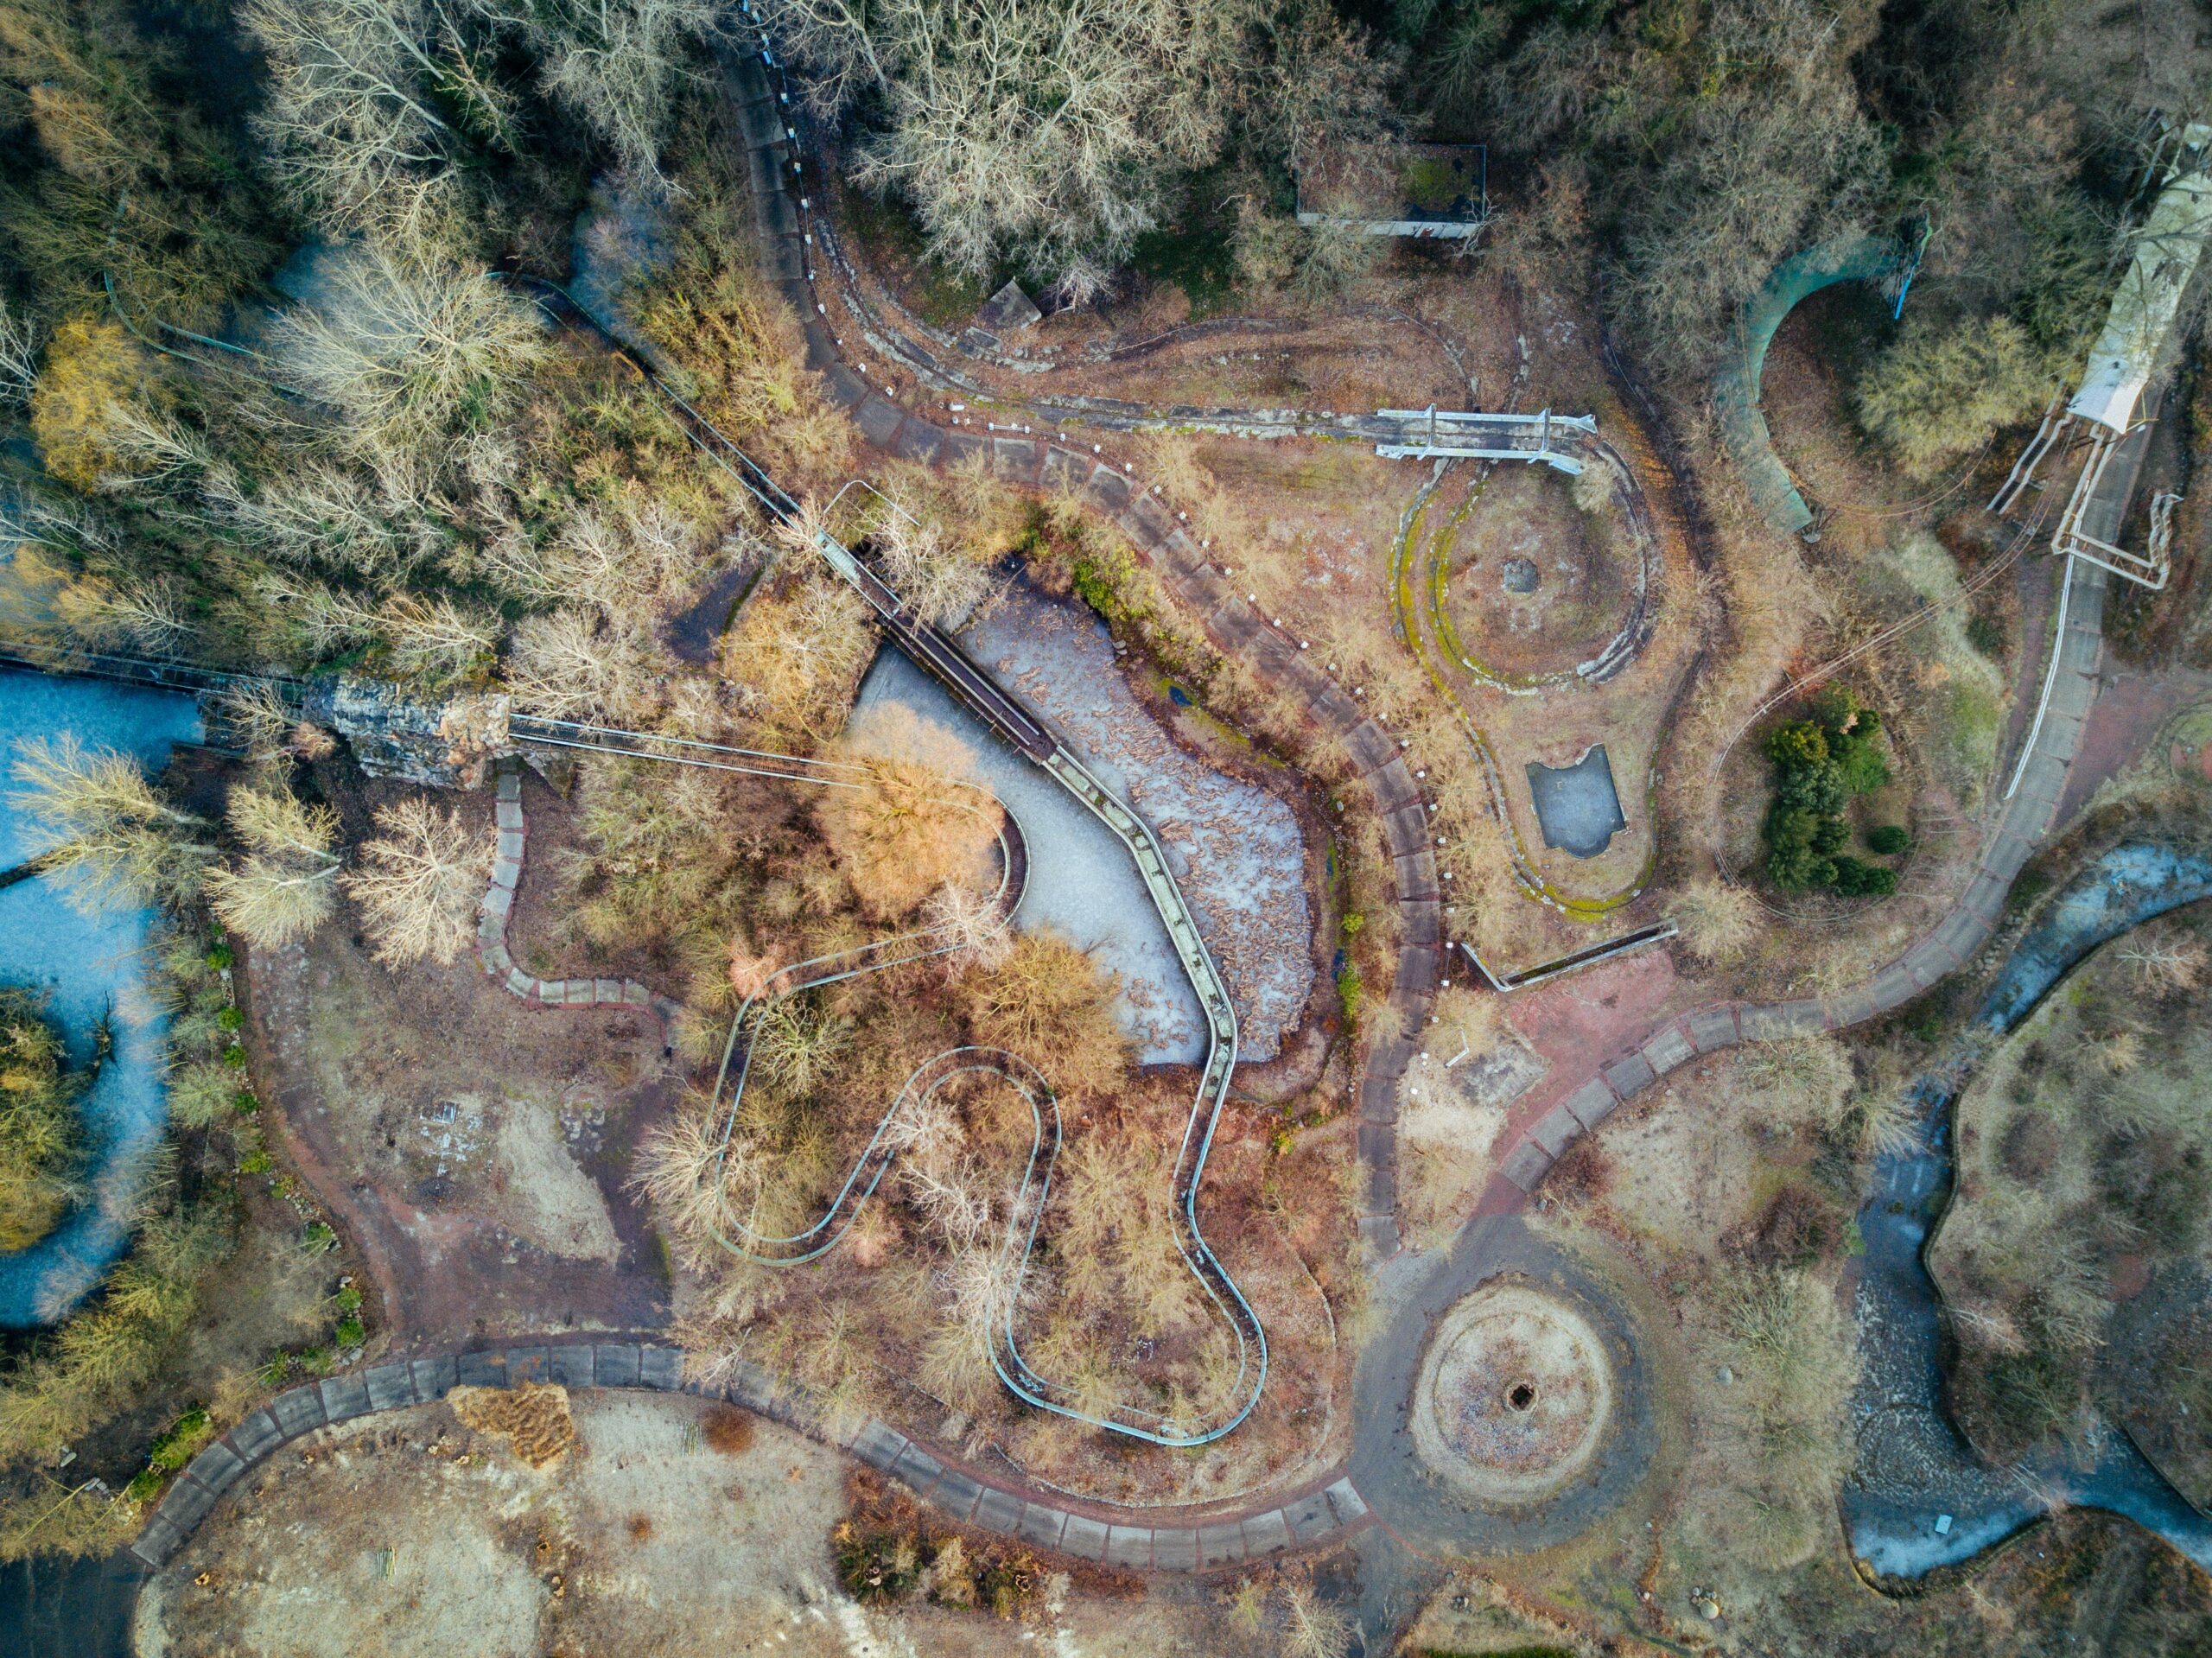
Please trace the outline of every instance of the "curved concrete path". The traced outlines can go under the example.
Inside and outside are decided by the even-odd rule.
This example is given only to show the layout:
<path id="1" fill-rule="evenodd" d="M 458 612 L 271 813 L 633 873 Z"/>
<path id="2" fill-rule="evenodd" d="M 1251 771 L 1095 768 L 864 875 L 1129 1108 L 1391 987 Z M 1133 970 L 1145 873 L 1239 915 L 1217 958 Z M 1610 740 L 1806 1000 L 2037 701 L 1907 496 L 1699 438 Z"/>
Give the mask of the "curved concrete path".
<path id="1" fill-rule="evenodd" d="M 871 1418 L 846 1427 L 823 1414 L 804 1391 L 783 1386 L 759 1368 L 741 1363 L 728 1384 L 711 1387 L 683 1379 L 684 1351 L 671 1345 L 620 1337 L 513 1344 L 396 1360 L 299 1386 L 280 1394 L 204 1449 L 173 1483 L 129 1553 L 151 1567 L 165 1565 L 244 1477 L 285 1445 L 323 1429 L 371 1414 L 435 1402 L 458 1386 L 511 1387 L 532 1382 L 579 1388 L 639 1388 L 725 1399 L 844 1452 L 902 1483 L 954 1521 L 1092 1562 L 1135 1570 L 1196 1571 L 1239 1565 L 1336 1542 L 1370 1522 L 1370 1511 L 1349 1480 L 1338 1472 L 1262 1506 L 1192 1510 L 1184 1526 L 1160 1526 L 1141 1511 L 1058 1497 L 988 1476 Z"/>
<path id="2" fill-rule="evenodd" d="M 476 950 L 483 970 L 517 998 L 540 1007 L 570 1008 L 628 1007 L 652 1012 L 669 1032 L 681 1011 L 679 1005 L 636 980 L 604 978 L 546 980 L 531 975 L 514 962 L 505 938 L 525 860 L 527 825 L 521 804 L 520 775 L 510 761 L 499 772 L 495 807 L 497 844 L 493 874 L 480 909 Z"/>
<path id="3" fill-rule="evenodd" d="M 1590 1070 L 1552 1084 L 1548 1108 L 1506 1151 L 1478 1213 L 1501 1213 L 1516 1208 L 1575 1140 L 1595 1128 L 1624 1102 L 1695 1056 L 1750 1041 L 1778 1039 L 1840 1029 L 1900 1008 L 1973 958 L 1994 932 L 2013 880 L 2045 836 L 2056 827 L 2081 733 L 2096 695 L 2102 651 L 2101 625 L 2109 578 L 2101 569 L 2077 563 L 2070 569 L 2071 600 L 2044 722 L 2034 733 L 2016 791 L 2005 803 L 1958 904 L 1932 930 L 1856 988 L 1831 996 L 1767 1004 L 1722 1003 L 1669 1018 Z"/>
<path id="4" fill-rule="evenodd" d="M 1201 625 L 1211 643 L 1225 656 L 1241 657 L 1273 686 L 1297 696 L 1320 740 L 1340 745 L 1354 779 L 1372 792 L 1388 848 L 1401 942 L 1389 999 L 1399 1032 L 1373 1043 L 1362 1071 L 1357 1148 L 1367 1174 L 1359 1229 L 1381 1258 L 1399 1253 L 1395 1124 L 1397 1086 L 1414 1053 L 1443 975 L 1442 890 L 1427 823 L 1427 804 L 1397 739 L 1226 579 L 1153 488 L 1090 452 L 1036 435 L 992 435 L 940 427 L 874 388 L 846 359 L 824 322 L 809 239 L 826 223 L 814 209 L 808 181 L 813 163 L 801 150 L 761 52 L 726 61 L 731 100 L 744 137 L 756 230 L 767 278 L 802 321 L 810 366 L 823 376 L 830 395 L 874 448 L 936 467 L 982 462 L 999 480 L 1033 491 L 1072 493 L 1121 530 L 1140 558 Z"/>
<path id="5" fill-rule="evenodd" d="M 769 277 L 801 317 L 811 365 L 874 448 L 931 465 L 982 462 L 1005 482 L 1070 490 L 1117 524 L 1143 561 L 1201 623 L 1211 642 L 1303 696 L 1313 724 L 1341 743 L 1376 797 L 1390 853 L 1402 942 L 1391 998 L 1402 1033 L 1376 1044 L 1360 1073 L 1358 1147 L 1369 1172 L 1361 1231 L 1385 1258 L 1396 1254 L 1396 1092 L 1442 977 L 1440 890 L 1421 792 L 1395 739 L 1225 581 L 1153 489 L 1095 455 L 1031 434 L 988 435 L 938 427 L 868 383 L 827 328 L 811 251 L 825 223 L 807 194 L 811 162 L 785 121 L 765 52 L 734 66 L 733 96 L 745 132 L 757 227 Z M 2083 722 L 2096 692 L 2106 580 L 2101 571 L 2079 568 L 2048 714 L 1960 902 L 1931 931 L 1852 992 L 1770 1004 L 1723 1003 L 1665 1018 L 1613 1054 L 1556 1075 L 1510 1144 L 1459 1241 L 1411 1293 L 1413 1305 L 1445 1304 L 1540 1245 L 1521 1229 L 1495 1223 L 1517 1212 L 1567 1148 L 1640 1091 L 1694 1057 L 1738 1045 L 1839 1029 L 1902 1007 L 1970 959 L 1996 929 L 2011 883 L 2056 822 Z M 1402 1515 L 1414 1536 L 1433 1511 L 1433 1486 L 1408 1471 L 1395 1444 L 1406 1398 L 1402 1388 L 1386 1407 L 1356 1413 L 1359 1435 L 1350 1465 L 1395 1528 Z M 1410 1384 L 1427 1322 L 1407 1313 L 1395 1318 L 1356 1384 L 1356 1397 Z M 1649 1420 L 1632 1413 L 1618 1455 L 1632 1484 L 1648 1461 Z M 1498 1547 L 1527 1547 L 1503 1523 L 1491 1527 Z M 1554 1256 L 1545 1271 L 1570 1274 L 1572 1265 Z"/>

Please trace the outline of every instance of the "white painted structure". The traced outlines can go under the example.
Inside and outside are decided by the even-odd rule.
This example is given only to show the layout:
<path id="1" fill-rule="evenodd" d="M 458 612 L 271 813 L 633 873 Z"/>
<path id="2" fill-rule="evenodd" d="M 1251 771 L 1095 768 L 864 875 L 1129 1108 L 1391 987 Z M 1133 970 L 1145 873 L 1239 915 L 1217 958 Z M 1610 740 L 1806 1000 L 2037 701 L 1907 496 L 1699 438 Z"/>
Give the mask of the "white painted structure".
<path id="1" fill-rule="evenodd" d="M 2202 253 L 2208 230 L 2212 230 L 2212 176 L 2205 169 L 2212 153 L 2212 127 L 2196 123 L 2183 130 L 2179 151 L 2169 169 L 2165 185 L 2137 236 L 2130 264 L 2113 295 L 2108 314 L 2068 410 L 2072 415 L 2119 434 L 2126 432 Z"/>

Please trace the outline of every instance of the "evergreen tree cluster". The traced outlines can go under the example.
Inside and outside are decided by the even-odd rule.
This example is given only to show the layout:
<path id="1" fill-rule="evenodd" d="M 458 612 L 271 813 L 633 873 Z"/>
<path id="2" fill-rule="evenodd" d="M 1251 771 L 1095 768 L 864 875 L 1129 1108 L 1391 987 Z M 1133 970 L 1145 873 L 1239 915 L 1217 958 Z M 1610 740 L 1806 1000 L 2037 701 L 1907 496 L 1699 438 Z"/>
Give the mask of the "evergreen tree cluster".
<path id="1" fill-rule="evenodd" d="M 1770 881 L 1783 890 L 1829 889 L 1847 896 L 1882 896 L 1896 890 L 1897 871 L 1849 854 L 1852 833 L 1844 814 L 1851 799 L 1883 787 L 1891 776 L 1882 746 L 1880 715 L 1843 687 L 1831 686 L 1814 697 L 1810 717 L 1786 722 L 1769 733 L 1764 747 L 1772 767 L 1772 797 L 1762 828 Z M 1867 845 L 1879 854 L 1902 853 L 1910 840 L 1898 826 L 1883 825 L 1868 832 Z"/>

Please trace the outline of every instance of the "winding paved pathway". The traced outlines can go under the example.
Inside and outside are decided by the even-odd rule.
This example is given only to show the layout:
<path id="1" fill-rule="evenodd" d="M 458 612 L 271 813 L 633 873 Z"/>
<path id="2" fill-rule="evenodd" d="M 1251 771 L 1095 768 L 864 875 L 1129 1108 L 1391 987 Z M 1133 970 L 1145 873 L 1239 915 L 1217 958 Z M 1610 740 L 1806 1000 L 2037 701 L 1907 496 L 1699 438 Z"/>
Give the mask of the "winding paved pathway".
<path id="1" fill-rule="evenodd" d="M 899 1480 L 955 1521 L 1090 1561 L 1137 1570 L 1210 1571 L 1338 1542 L 1370 1522 L 1368 1507 L 1340 1470 L 1255 1507 L 1191 1509 L 1181 1525 L 1156 1525 L 1157 1510 L 1130 1509 L 1027 1490 L 906 1437 L 874 1418 L 847 1425 L 824 1414 L 804 1391 L 780 1384 L 763 1369 L 741 1363 L 725 1385 L 684 1382 L 682 1348 L 617 1336 L 550 1343 L 518 1343 L 396 1360 L 293 1388 L 277 1395 L 203 1450 L 171 1485 L 130 1553 L 149 1567 L 164 1565 L 245 1476 L 288 1444 L 362 1416 L 442 1401 L 456 1386 L 512 1387 L 530 1381 L 579 1388 L 641 1388 L 725 1399 L 810 1435 Z"/>

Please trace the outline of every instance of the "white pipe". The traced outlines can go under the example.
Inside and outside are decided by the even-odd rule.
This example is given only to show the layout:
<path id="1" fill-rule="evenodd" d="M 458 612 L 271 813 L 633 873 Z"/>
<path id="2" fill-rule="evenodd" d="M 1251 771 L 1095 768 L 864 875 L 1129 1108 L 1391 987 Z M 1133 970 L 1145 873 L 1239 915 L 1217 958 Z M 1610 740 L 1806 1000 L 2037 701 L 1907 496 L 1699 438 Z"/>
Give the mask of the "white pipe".
<path id="1" fill-rule="evenodd" d="M 2002 797 L 2009 802 L 2017 792 L 2040 734 L 2063 656 L 2065 634 L 2075 555 L 2067 553 L 2051 656 L 2033 722 L 2010 785 Z"/>

